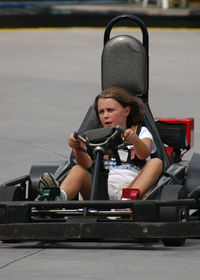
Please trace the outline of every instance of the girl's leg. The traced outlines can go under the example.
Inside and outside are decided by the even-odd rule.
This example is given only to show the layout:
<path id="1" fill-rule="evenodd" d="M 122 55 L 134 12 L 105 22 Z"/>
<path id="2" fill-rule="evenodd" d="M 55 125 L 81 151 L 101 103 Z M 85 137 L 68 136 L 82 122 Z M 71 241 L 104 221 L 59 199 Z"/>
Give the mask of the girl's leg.
<path id="1" fill-rule="evenodd" d="M 140 198 L 142 198 L 150 189 L 156 182 L 158 179 L 162 171 L 163 165 L 162 161 L 158 158 L 153 158 L 147 162 L 141 171 L 138 175 L 128 186 L 128 188 L 135 188 L 140 190 Z"/>
<path id="2" fill-rule="evenodd" d="M 71 200 L 76 197 L 79 192 L 80 192 L 84 200 L 85 198 L 86 200 L 90 198 L 91 187 L 92 183 L 91 175 L 87 170 L 83 168 L 79 165 L 74 165 L 71 170 L 60 186 L 61 190 L 63 190 L 66 192 L 68 201 L 69 200 Z"/>

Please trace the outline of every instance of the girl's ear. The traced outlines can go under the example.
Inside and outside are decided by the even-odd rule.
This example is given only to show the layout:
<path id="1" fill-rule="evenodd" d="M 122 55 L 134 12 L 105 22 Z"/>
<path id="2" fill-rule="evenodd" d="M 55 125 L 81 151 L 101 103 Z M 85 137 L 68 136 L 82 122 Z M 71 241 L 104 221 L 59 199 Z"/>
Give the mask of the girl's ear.
<path id="1" fill-rule="evenodd" d="M 126 106 L 125 108 L 125 112 L 126 118 L 128 116 L 131 110 L 131 107 L 130 106 Z"/>

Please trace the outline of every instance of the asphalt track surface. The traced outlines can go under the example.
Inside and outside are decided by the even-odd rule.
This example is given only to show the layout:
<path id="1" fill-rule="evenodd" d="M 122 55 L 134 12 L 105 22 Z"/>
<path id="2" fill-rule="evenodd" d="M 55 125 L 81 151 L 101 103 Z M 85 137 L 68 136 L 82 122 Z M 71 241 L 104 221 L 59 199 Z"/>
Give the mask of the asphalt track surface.
<path id="1" fill-rule="evenodd" d="M 42 161 L 51 160 L 58 160 L 68 157 L 70 151 L 67 145 L 67 136 L 78 128 L 89 106 L 101 88 L 100 62 L 103 43 L 103 35 L 104 29 L 80 28 L 62 29 L 5 30 L 0 32 L 0 79 L 1 83 L 0 102 L 0 182 L 27 174 L 32 164 Z M 16 280 L 21 279 L 153 279 L 161 279 L 199 279 L 199 269 L 200 244 L 199 240 L 187 240 L 185 246 L 177 248 L 165 247 L 160 243 L 131 244 L 127 243 L 65 243 L 49 244 L 32 242 L 22 243 L 0 243 L 0 279 Z M 200 29 L 150 29 L 150 106 L 155 117 L 195 117 L 195 146 L 184 158 L 189 159 L 193 152 L 200 152 L 199 130 L 200 124 L 199 108 L 200 104 L 199 89 L 200 83 L 199 79 L 200 59 L 199 49 L 200 43 Z M 121 29 L 116 32 L 128 32 L 140 36 L 136 29 Z"/>

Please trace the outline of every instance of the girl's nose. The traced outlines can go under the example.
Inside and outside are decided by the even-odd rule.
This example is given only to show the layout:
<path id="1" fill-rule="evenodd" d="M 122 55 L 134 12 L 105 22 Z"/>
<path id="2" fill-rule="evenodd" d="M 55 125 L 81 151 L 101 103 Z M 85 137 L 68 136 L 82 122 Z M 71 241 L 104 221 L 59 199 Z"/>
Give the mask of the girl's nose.
<path id="1" fill-rule="evenodd" d="M 108 112 L 105 111 L 104 114 L 104 118 L 108 118 L 109 116 Z"/>

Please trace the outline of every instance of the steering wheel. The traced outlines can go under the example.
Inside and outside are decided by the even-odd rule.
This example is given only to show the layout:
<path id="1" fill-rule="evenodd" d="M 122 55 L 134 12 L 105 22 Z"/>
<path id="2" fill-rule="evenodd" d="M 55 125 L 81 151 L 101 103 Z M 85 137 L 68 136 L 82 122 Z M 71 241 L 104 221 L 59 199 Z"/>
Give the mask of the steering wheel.
<path id="1" fill-rule="evenodd" d="M 107 154 L 111 155 L 112 154 L 118 150 L 123 148 L 127 145 L 126 144 L 123 140 L 122 136 L 124 132 L 123 128 L 119 126 L 114 126 L 110 127 L 106 127 L 85 131 L 83 135 L 81 135 L 77 132 L 74 133 L 74 137 L 81 140 L 81 141 L 85 146 L 87 150 L 88 153 L 94 157 L 96 156 L 97 152 L 101 152 L 103 155 Z M 82 151 L 87 151 L 83 148 L 81 148 Z"/>

